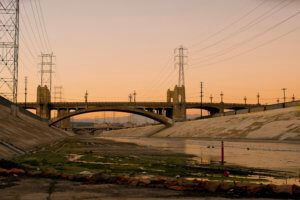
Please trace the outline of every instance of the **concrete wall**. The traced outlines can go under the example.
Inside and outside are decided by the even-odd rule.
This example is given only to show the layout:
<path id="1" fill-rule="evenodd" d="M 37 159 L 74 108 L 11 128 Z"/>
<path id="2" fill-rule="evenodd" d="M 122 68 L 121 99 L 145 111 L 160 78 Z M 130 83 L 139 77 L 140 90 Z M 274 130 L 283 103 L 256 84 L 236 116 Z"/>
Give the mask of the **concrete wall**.
<path id="1" fill-rule="evenodd" d="M 270 105 L 266 106 L 266 110 L 270 110 L 284 108 L 284 105 L 282 104 L 273 104 L 275 105 Z"/>
<path id="2" fill-rule="evenodd" d="M 242 110 L 238 110 L 237 109 L 236 114 L 244 114 L 249 113 L 249 109 L 243 109 Z"/>
<path id="3" fill-rule="evenodd" d="M 289 102 L 284 105 L 287 107 L 289 107 L 300 106 L 300 101 L 296 101 L 294 102 Z"/>
<path id="4" fill-rule="evenodd" d="M 248 109 L 244 109 L 235 111 L 231 111 L 222 113 L 217 113 L 211 116 L 213 118 L 215 117 L 228 116 L 242 114 L 253 113 L 257 112 L 261 112 L 269 110 L 273 110 L 287 108 L 291 107 L 300 106 L 300 101 L 297 101 L 293 102 L 288 102 L 284 104 L 283 103 L 279 104 L 268 105 L 266 106 L 261 106 Z"/>
<path id="5" fill-rule="evenodd" d="M 265 107 L 257 107 L 255 108 L 250 108 L 250 113 L 255 112 L 260 112 L 265 110 Z"/>

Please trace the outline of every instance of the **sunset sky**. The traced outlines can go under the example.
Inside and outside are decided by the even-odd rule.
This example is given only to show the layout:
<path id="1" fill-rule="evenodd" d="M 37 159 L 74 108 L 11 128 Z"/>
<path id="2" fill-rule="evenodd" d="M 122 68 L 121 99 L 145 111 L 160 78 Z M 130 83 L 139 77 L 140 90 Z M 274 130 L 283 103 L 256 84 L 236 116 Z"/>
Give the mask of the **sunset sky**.
<path id="1" fill-rule="evenodd" d="M 188 49 L 188 62 L 185 73 L 187 101 L 199 101 L 200 80 L 204 82 L 205 101 L 209 101 L 209 97 L 212 93 L 215 102 L 220 102 L 220 92 L 224 91 L 224 102 L 243 102 L 243 98 L 247 95 L 249 103 L 255 103 L 257 92 L 261 94 L 261 103 L 275 103 L 278 97 L 283 98 L 281 87 L 287 88 L 287 95 L 290 99 L 294 93 L 296 98 L 300 98 L 300 86 L 299 82 L 300 66 L 300 2 L 296 0 L 115 0 L 50 0 L 40 0 L 47 33 L 40 30 L 41 38 L 49 36 L 49 42 L 39 38 L 38 29 L 40 22 L 36 20 L 38 13 L 31 11 L 39 0 L 21 0 L 21 38 L 19 86 L 19 101 L 24 101 L 24 76 L 28 76 L 29 82 L 29 101 L 36 101 L 36 88 L 40 81 L 39 66 L 40 60 L 38 56 L 41 52 L 48 53 L 52 51 L 56 55 L 55 62 L 54 86 L 63 86 L 63 97 L 65 101 L 84 101 L 84 94 L 87 89 L 89 96 L 89 101 L 128 101 L 128 95 L 136 89 L 138 101 L 166 101 L 166 89 L 174 87 L 178 80 L 178 69 L 174 69 L 174 49 L 182 45 Z"/>

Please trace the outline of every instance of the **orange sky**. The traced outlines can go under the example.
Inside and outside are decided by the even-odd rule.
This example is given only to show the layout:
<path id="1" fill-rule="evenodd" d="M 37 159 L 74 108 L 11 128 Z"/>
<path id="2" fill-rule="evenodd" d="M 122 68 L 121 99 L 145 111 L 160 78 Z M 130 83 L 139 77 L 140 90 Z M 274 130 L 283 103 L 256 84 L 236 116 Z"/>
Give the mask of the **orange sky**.
<path id="1" fill-rule="evenodd" d="M 181 45 L 189 49 L 188 65 L 185 72 L 187 101 L 199 101 L 199 81 L 204 81 L 205 101 L 209 101 L 209 95 L 213 95 L 215 101 L 220 101 L 219 93 L 223 90 L 225 102 L 243 102 L 244 95 L 248 97 L 250 103 L 256 102 L 256 94 L 260 91 L 262 103 L 275 103 L 277 98 L 282 96 L 281 88 L 286 87 L 288 98 L 295 94 L 296 98 L 300 98 L 299 75 L 300 30 L 296 31 L 269 44 L 244 55 L 229 59 L 232 56 L 241 54 L 282 35 L 300 26 L 300 14 L 274 28 L 274 26 L 300 10 L 300 2 L 296 0 L 185 0 L 91 0 L 87 1 L 79 0 L 40 0 L 52 49 L 56 57 L 56 61 L 54 85 L 63 86 L 64 91 L 63 96 L 65 101 L 84 101 L 84 94 L 87 89 L 89 93 L 89 101 L 127 101 L 129 92 L 137 91 L 137 101 L 166 101 L 166 89 L 175 87 L 178 77 L 178 70 L 174 68 L 174 49 Z M 23 0 L 21 4 L 21 31 L 23 35 L 21 39 L 19 87 L 19 101 L 24 101 L 24 76 L 29 76 L 29 101 L 35 101 L 36 89 L 40 79 L 38 72 L 39 54 L 47 51 L 39 37 L 30 31 L 30 26 L 37 31 L 30 3 L 38 0 Z M 31 53 L 25 45 L 26 41 Z"/>

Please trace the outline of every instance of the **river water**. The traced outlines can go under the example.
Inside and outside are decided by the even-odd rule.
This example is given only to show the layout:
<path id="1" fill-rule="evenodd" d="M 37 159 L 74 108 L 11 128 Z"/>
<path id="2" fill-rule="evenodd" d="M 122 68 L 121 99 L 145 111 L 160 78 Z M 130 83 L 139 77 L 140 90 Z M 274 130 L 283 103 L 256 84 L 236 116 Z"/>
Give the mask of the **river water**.
<path id="1" fill-rule="evenodd" d="M 246 167 L 250 167 L 284 171 L 289 173 L 286 174 L 293 174 L 293 176 L 300 176 L 300 143 L 296 144 L 276 142 L 254 141 L 224 141 L 225 159 L 225 163 L 230 164 L 237 165 Z M 134 143 L 139 145 L 152 147 L 164 150 L 170 150 L 176 152 L 195 155 L 198 162 L 202 163 L 219 162 L 221 159 L 221 141 L 196 139 L 192 138 L 185 139 L 181 138 L 144 138 L 122 137 L 118 138 L 114 137 L 106 137 L 104 138 L 120 142 L 127 142 Z M 296 183 L 300 185 L 299 178 L 282 180 L 283 184 L 292 184 Z M 280 184 L 279 180 L 276 181 Z"/>

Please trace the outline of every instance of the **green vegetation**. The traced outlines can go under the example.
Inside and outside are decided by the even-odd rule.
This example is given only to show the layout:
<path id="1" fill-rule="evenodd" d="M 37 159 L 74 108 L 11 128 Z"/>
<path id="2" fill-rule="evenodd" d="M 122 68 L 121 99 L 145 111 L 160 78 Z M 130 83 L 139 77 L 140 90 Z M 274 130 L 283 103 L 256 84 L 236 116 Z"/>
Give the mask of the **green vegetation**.
<path id="1" fill-rule="evenodd" d="M 203 178 L 211 180 L 252 181 L 263 181 L 260 179 L 258 180 L 249 178 L 248 176 L 256 173 L 251 169 L 232 166 L 223 166 L 217 163 L 208 165 L 201 165 L 195 162 L 190 155 L 181 154 L 155 150 L 133 144 L 125 143 L 108 142 L 100 143 L 72 138 L 52 145 L 44 148 L 40 151 L 21 156 L 15 158 L 15 161 L 19 163 L 29 170 L 36 171 L 49 171 L 68 174 L 77 174 L 86 171 L 93 173 L 105 173 L 111 175 L 120 175 L 141 176 L 143 175 L 188 178 Z M 236 176 L 224 177 L 223 173 L 226 169 Z"/>

